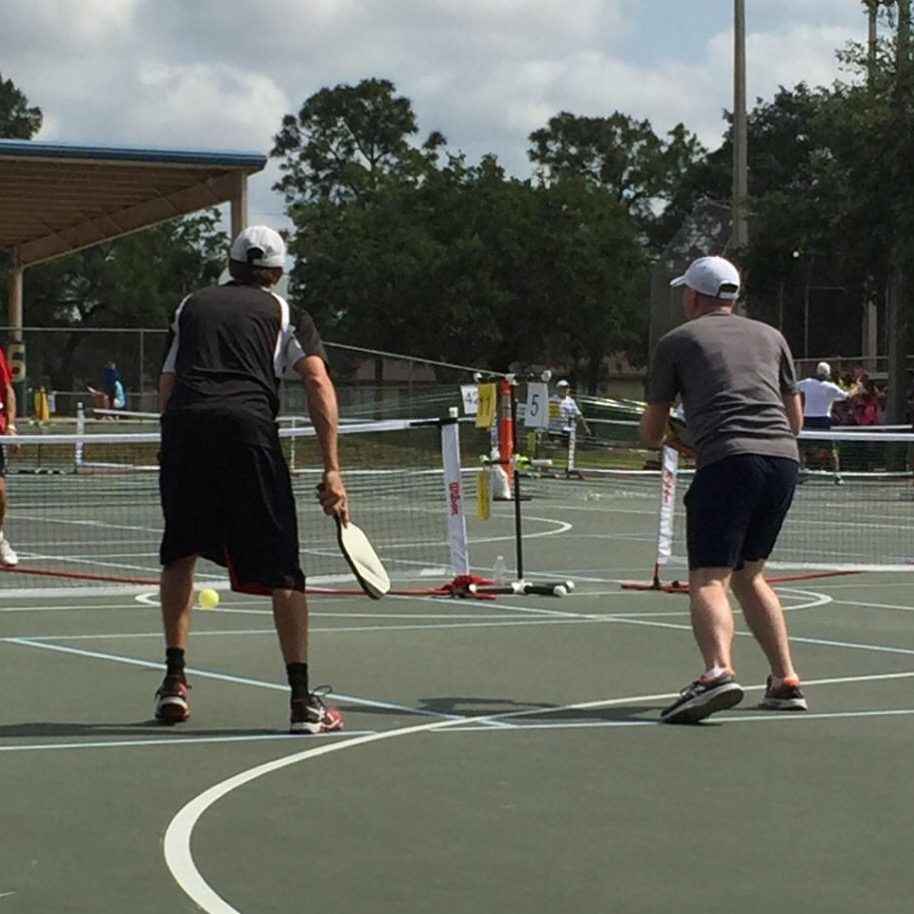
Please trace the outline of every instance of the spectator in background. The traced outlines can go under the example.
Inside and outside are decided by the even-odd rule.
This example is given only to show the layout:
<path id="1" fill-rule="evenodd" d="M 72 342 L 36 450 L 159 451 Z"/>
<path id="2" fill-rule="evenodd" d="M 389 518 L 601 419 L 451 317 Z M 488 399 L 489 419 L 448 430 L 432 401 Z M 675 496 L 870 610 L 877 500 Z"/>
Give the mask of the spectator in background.
<path id="1" fill-rule="evenodd" d="M 114 361 L 109 361 L 103 370 L 103 382 L 102 389 L 107 398 L 107 409 L 122 409 L 126 403 L 126 398 L 124 393 L 123 380 L 119 371 Z"/>
<path id="2" fill-rule="evenodd" d="M 553 430 L 567 436 L 575 428 L 576 424 L 580 422 L 586 434 L 591 435 L 590 429 L 576 401 L 570 394 L 570 383 L 566 380 L 561 380 L 556 383 L 557 393 L 556 410 L 557 414 L 554 419 Z"/>
<path id="3" fill-rule="evenodd" d="M 803 430 L 826 431 L 832 428 L 832 408 L 834 403 L 845 401 L 859 390 L 859 381 L 847 392 L 831 380 L 831 365 L 823 361 L 817 364 L 816 376 L 803 379 L 798 382 L 798 387 L 803 399 Z M 843 480 L 840 474 L 840 463 L 838 451 L 834 442 L 810 442 L 803 450 L 804 469 L 817 460 L 820 452 L 824 451 L 831 466 L 835 484 L 842 484 Z"/>
<path id="4" fill-rule="evenodd" d="M 125 409 L 127 401 L 126 394 L 122 381 L 119 379 L 114 382 L 114 396 L 111 405 L 113 409 Z"/>
<path id="5" fill-rule="evenodd" d="M 868 378 L 863 384 L 863 388 L 851 398 L 853 406 L 855 424 L 859 426 L 872 426 L 884 424 L 884 412 L 880 400 L 882 395 L 874 380 Z"/>
<path id="6" fill-rule="evenodd" d="M 16 435 L 16 397 L 14 389 L 12 372 L 3 347 L 0 347 L 0 435 Z M 5 448 L 0 445 L 0 564 L 7 566 L 14 566 L 18 564 L 18 557 L 3 533 L 3 526 L 7 505 L 7 492 L 5 478 L 6 469 Z M 18 450 L 18 445 L 13 445 L 13 450 Z"/>

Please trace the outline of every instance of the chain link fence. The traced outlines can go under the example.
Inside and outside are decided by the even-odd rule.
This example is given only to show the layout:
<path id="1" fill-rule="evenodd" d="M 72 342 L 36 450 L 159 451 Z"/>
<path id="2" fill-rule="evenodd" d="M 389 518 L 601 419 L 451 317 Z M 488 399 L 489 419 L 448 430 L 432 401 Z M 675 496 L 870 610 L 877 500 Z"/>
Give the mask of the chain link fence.
<path id="1" fill-rule="evenodd" d="M 33 416 L 36 393 L 46 392 L 52 420 L 76 417 L 81 404 L 85 412 L 106 407 L 104 376 L 106 366 L 113 362 L 120 373 L 127 396 L 126 411 L 157 413 L 157 384 L 168 332 L 157 329 L 59 328 L 25 328 L 20 332 L 25 354 L 25 379 L 19 383 L 20 416 Z M 343 418 L 421 418 L 447 415 L 448 407 L 460 404 L 460 385 L 472 382 L 473 368 L 326 342 Z M 282 416 L 307 416 L 304 387 L 295 383 L 282 385 Z M 4 329 L 4 339 L 11 340 L 12 328 Z"/>

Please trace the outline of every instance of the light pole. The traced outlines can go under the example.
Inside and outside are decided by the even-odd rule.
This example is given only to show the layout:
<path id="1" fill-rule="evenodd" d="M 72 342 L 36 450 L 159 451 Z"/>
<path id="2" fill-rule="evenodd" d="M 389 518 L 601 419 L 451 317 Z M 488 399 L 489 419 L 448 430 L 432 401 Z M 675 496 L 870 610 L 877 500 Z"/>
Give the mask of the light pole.
<path id="1" fill-rule="evenodd" d="M 889 423 L 903 423 L 906 411 L 904 392 L 906 384 L 905 361 L 908 331 L 908 276 L 909 264 L 896 240 L 887 310 L 888 347 L 888 381 L 887 414 Z M 910 123 L 907 111 L 908 98 L 912 82 L 912 63 L 910 58 L 911 0 L 897 0 L 896 72 L 894 94 L 896 129 L 902 131 L 908 128 Z M 896 233 L 899 228 L 899 215 L 897 211 L 893 214 Z M 893 167 L 900 171 L 907 167 L 906 163 L 896 162 Z"/>
<path id="2" fill-rule="evenodd" d="M 733 172 L 732 195 L 733 231 L 733 245 L 738 250 L 746 247 L 748 243 L 748 220 L 746 211 L 748 200 L 748 171 L 746 93 L 745 0 L 734 0 L 734 87 L 733 110 Z"/>

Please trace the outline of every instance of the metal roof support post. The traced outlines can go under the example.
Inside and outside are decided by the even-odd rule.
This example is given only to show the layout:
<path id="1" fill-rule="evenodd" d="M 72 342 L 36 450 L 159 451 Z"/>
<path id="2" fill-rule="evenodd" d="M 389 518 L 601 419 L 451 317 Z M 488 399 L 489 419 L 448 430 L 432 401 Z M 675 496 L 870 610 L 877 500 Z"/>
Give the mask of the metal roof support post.
<path id="1" fill-rule="evenodd" d="M 234 187 L 230 201 L 231 236 L 233 240 L 248 224 L 248 197 L 247 176 L 239 172 L 234 172 Z"/>
<path id="2" fill-rule="evenodd" d="M 15 333 L 18 329 L 18 339 L 21 339 L 21 332 L 23 324 L 23 265 L 18 247 L 13 247 L 10 252 L 12 262 L 9 280 L 9 300 L 8 323 Z"/>
<path id="3" fill-rule="evenodd" d="M 8 294 L 8 321 L 10 329 L 10 338 L 7 343 L 6 351 L 12 372 L 17 404 L 17 415 L 24 416 L 28 414 L 26 392 L 26 358 L 23 337 L 23 280 L 24 268 L 19 247 L 10 248 L 11 260 Z"/>

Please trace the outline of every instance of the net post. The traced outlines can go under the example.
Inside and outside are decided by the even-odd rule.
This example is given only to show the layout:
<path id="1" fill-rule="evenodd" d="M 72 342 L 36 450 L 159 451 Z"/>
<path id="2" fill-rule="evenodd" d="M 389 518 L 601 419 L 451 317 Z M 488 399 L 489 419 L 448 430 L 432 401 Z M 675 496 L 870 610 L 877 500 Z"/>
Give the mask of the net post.
<path id="1" fill-rule="evenodd" d="M 78 402 L 77 406 L 76 427 L 76 431 L 77 435 L 82 436 L 85 434 L 86 422 L 84 406 L 83 402 Z M 74 446 L 74 470 L 77 472 L 83 463 L 83 444 L 80 439 Z"/>
<path id="2" fill-rule="evenodd" d="M 513 382 L 507 378 L 501 378 L 498 382 L 498 396 L 499 400 L 498 415 L 498 431 L 499 463 L 507 475 L 510 483 L 514 474 L 513 462 L 516 421 L 516 401 Z"/>
<path id="3" fill-rule="evenodd" d="M 295 434 L 296 426 L 296 417 L 292 416 L 290 424 L 290 428 L 292 433 L 290 437 L 290 456 L 289 460 L 290 470 L 294 472 L 296 468 L 296 438 Z"/>
<path id="4" fill-rule="evenodd" d="M 439 422 L 447 517 L 447 530 L 452 573 L 456 576 L 466 575 L 470 573 L 466 519 L 464 509 L 460 454 L 458 408 L 450 406 L 447 417 Z"/>
<path id="5" fill-rule="evenodd" d="M 520 475 L 514 466 L 513 453 L 513 445 L 517 424 L 517 405 L 514 378 L 505 378 L 501 383 L 507 386 L 507 393 L 509 404 L 509 431 L 511 448 L 508 459 L 508 465 L 511 469 L 513 488 L 514 512 L 516 551 L 516 569 L 518 581 L 524 581 L 523 566 L 523 555 L 520 483 L 519 479 Z"/>
<path id="6" fill-rule="evenodd" d="M 679 454 L 675 449 L 664 446 L 662 452 L 660 498 L 659 496 L 657 541 L 654 571 L 654 582 L 657 587 L 660 583 L 659 572 L 661 566 L 667 563 L 671 557 L 674 535 L 674 521 L 676 488 L 679 459 Z"/>

